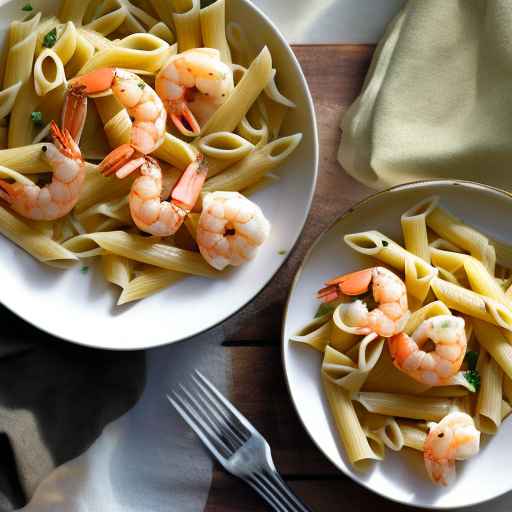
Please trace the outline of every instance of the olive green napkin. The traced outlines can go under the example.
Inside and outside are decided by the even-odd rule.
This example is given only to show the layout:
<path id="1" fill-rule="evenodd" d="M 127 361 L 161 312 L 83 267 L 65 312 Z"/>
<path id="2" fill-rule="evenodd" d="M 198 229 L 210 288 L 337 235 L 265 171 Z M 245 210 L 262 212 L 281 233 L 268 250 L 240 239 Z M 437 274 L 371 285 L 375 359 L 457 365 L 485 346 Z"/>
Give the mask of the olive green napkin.
<path id="1" fill-rule="evenodd" d="M 391 23 L 377 48 L 361 93 L 342 120 L 342 138 L 338 159 L 349 174 L 369 186 L 378 189 L 406 182 L 429 178 L 455 178 L 477 181 L 512 190 L 512 0 L 410 0 Z"/>
<path id="2" fill-rule="evenodd" d="M 84 452 L 96 439 L 107 424 L 122 415 L 136 403 L 144 387 L 146 365 L 144 351 L 126 352 L 102 351 L 73 345 L 53 338 L 28 325 L 0 305 L 0 512 L 13 511 L 26 504 L 41 481 L 56 467 Z"/>

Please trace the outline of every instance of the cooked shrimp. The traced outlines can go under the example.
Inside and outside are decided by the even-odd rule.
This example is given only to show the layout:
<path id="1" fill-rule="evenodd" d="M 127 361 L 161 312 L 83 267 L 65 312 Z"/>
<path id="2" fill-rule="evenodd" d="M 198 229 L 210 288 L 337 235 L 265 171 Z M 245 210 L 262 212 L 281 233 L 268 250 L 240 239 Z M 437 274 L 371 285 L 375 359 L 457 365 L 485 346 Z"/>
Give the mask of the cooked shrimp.
<path id="1" fill-rule="evenodd" d="M 479 450 L 480 433 L 476 428 L 472 417 L 465 413 L 459 412 L 452 412 L 447 415 L 438 423 L 431 428 L 424 445 L 424 459 L 427 472 L 434 484 L 446 486 L 453 482 L 455 478 L 455 460 L 465 460 L 477 454 Z"/>
<path id="2" fill-rule="evenodd" d="M 318 292 L 317 298 L 327 303 L 337 299 L 342 296 L 358 296 L 368 292 L 371 283 L 373 299 L 378 306 L 368 312 L 368 303 L 371 299 L 362 300 L 358 299 L 351 303 L 341 305 L 340 307 L 346 329 L 355 334 L 365 335 L 374 332 L 383 337 L 390 337 L 402 330 L 409 317 L 409 312 L 406 287 L 402 280 L 392 272 L 383 267 L 374 267 L 340 276 L 326 282 L 327 286 Z"/>
<path id="3" fill-rule="evenodd" d="M 79 140 L 85 121 L 87 109 L 87 97 L 91 95 L 106 92 L 110 89 L 115 97 L 126 109 L 133 122 L 130 134 L 130 142 L 117 148 L 108 155 L 100 165 L 100 170 L 105 176 L 120 171 L 118 175 L 127 175 L 144 163 L 144 156 L 153 152 L 161 145 L 165 137 L 167 116 L 165 108 L 159 97 L 153 89 L 132 72 L 116 68 L 102 68 L 85 75 L 79 76 L 71 80 L 63 111 L 63 126 L 68 129 L 75 140 Z"/>
<path id="4" fill-rule="evenodd" d="M 157 161 L 150 157 L 146 156 L 140 168 L 140 176 L 135 179 L 129 195 L 129 205 L 132 218 L 139 229 L 150 234 L 163 237 L 172 235 L 180 228 L 185 218 L 193 207 L 198 198 L 207 173 L 205 164 L 199 159 L 191 163 L 185 171 L 171 193 L 171 201 L 161 201 L 163 182 L 161 169 Z"/>
<path id="5" fill-rule="evenodd" d="M 177 129 L 184 135 L 192 136 L 200 134 L 200 127 L 196 115 L 203 124 L 228 97 L 234 87 L 233 76 L 231 68 L 221 61 L 219 51 L 211 48 L 196 48 L 172 56 L 156 77 L 155 86 L 157 93 L 163 101 L 169 115 Z"/>
<path id="6" fill-rule="evenodd" d="M 463 318 L 449 315 L 439 315 L 423 321 L 411 336 L 401 332 L 389 339 L 388 344 L 391 356 L 396 367 L 417 381 L 432 386 L 455 384 L 459 382 L 456 376 L 460 368 L 466 352 L 467 342 L 465 331 L 465 323 Z M 430 341 L 434 344 L 433 350 L 429 352 L 422 349 Z"/>
<path id="7" fill-rule="evenodd" d="M 268 237 L 270 230 L 270 224 L 262 212 L 259 206 L 237 192 L 223 192 L 217 191 L 206 195 L 203 201 L 203 208 L 197 228 L 197 241 L 201 254 L 208 263 L 219 271 L 229 265 L 238 266 L 254 258 L 258 249 Z"/>
<path id="8" fill-rule="evenodd" d="M 4 199 L 12 209 L 24 217 L 35 220 L 55 220 L 67 215 L 77 203 L 85 176 L 85 166 L 79 148 L 67 130 L 61 131 L 53 121 L 51 127 L 51 133 L 54 143 L 45 144 L 42 149 L 53 171 L 51 183 L 41 188 L 35 184 L 29 185 L 18 183 L 10 183 L 0 179 L 0 198 Z"/>

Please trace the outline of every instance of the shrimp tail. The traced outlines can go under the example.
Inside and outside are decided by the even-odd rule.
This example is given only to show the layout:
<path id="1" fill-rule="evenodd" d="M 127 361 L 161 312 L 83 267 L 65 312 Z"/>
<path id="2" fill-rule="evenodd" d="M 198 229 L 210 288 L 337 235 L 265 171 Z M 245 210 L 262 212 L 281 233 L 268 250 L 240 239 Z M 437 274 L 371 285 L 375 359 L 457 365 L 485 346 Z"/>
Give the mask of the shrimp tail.
<path id="1" fill-rule="evenodd" d="M 180 107 L 180 113 L 171 113 L 170 116 L 172 121 L 178 130 L 184 135 L 191 136 L 195 136 L 199 135 L 201 129 L 194 115 L 188 106 L 184 101 Z"/>
<path id="2" fill-rule="evenodd" d="M 74 140 L 78 143 L 80 140 L 87 116 L 87 97 L 82 87 L 76 87 L 69 90 L 65 97 L 62 113 L 61 126 L 62 124 L 63 129 L 68 130 Z"/>
<path id="3" fill-rule="evenodd" d="M 456 475 L 455 460 L 451 459 L 442 459 L 441 461 L 437 461 L 425 456 L 424 458 L 426 470 L 432 482 L 437 485 L 447 486 L 455 481 Z"/>
<path id="4" fill-rule="evenodd" d="M 115 69 L 111 68 L 102 68 L 87 74 L 76 77 L 69 82 L 69 88 L 65 98 L 62 114 L 62 126 L 69 131 L 74 140 L 78 143 L 84 127 L 87 114 L 87 98 L 89 95 L 107 91 L 111 86 L 115 76 Z"/>
<path id="5" fill-rule="evenodd" d="M 355 296 L 360 295 L 368 291 L 373 275 L 373 268 L 363 270 L 336 277 L 330 280 L 325 283 L 327 286 L 318 291 L 317 298 L 327 303 L 337 299 L 342 295 Z"/>
<path id="6" fill-rule="evenodd" d="M 172 202 L 177 206 L 187 211 L 191 211 L 197 201 L 207 176 L 207 166 L 199 159 L 191 163 L 184 172 L 171 194 Z"/>
<path id="7" fill-rule="evenodd" d="M 109 176 L 115 173 L 118 178 L 124 178 L 140 167 L 144 162 L 144 158 L 134 158 L 136 151 L 130 144 L 123 144 L 109 153 L 99 165 L 99 172 L 105 176 Z"/>

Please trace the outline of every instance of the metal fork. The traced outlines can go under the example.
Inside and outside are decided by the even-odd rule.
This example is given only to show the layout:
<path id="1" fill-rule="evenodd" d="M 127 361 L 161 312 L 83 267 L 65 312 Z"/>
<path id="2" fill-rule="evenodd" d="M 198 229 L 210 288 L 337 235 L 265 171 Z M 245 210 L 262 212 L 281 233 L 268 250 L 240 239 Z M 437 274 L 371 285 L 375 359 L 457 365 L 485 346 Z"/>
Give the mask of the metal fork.
<path id="1" fill-rule="evenodd" d="M 199 437 L 213 455 L 228 472 L 242 479 L 261 495 L 273 510 L 280 512 L 311 512 L 293 493 L 278 473 L 273 462 L 269 445 L 263 437 L 250 423 L 197 369 L 188 386 L 179 385 L 180 391 L 174 390 L 167 398 L 183 418 Z"/>

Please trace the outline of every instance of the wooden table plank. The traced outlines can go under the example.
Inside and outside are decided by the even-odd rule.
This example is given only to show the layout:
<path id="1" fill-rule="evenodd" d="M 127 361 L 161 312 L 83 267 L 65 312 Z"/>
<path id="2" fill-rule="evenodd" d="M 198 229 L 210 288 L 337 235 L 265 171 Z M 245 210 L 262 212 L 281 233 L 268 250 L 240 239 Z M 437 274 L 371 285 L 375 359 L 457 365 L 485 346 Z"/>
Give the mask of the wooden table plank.
<path id="1" fill-rule="evenodd" d="M 373 46 L 359 45 L 294 46 L 308 81 L 315 104 L 320 140 L 320 172 L 312 209 L 300 240 L 282 269 L 267 288 L 248 306 L 224 325 L 225 345 L 232 363 L 231 397 L 239 409 L 245 414 L 270 442 L 276 466 L 294 489 L 315 511 L 326 512 L 347 506 L 356 511 L 365 509 L 369 506 L 378 507 L 384 512 L 405 510 L 363 489 L 339 472 L 318 450 L 303 428 L 290 401 L 282 370 L 280 346 L 281 325 L 285 301 L 294 275 L 307 250 L 315 239 L 339 215 L 371 191 L 354 180 L 341 169 L 336 158 L 340 135 L 339 125 L 343 114 L 359 92 L 373 52 Z M 263 511 L 267 509 L 253 492 L 236 479 L 230 477 L 217 468 L 205 512 Z"/>

